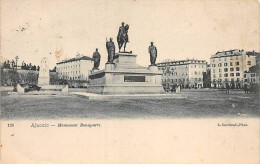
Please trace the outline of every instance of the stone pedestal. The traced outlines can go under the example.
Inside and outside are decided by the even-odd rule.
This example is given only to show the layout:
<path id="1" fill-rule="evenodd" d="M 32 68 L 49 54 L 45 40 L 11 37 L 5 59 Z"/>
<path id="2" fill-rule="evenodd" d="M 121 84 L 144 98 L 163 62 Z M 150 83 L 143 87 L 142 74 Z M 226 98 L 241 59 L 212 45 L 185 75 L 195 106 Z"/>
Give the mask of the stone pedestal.
<path id="1" fill-rule="evenodd" d="M 17 84 L 17 92 L 20 93 L 25 93 L 25 89 L 23 87 L 22 88 L 20 84 Z"/>
<path id="2" fill-rule="evenodd" d="M 67 85 L 60 91 L 63 93 L 68 93 L 69 92 L 68 85 Z"/>
<path id="3" fill-rule="evenodd" d="M 50 80 L 49 73 L 49 67 L 47 57 L 44 57 L 41 61 L 39 75 L 38 82 L 38 86 L 43 87 L 41 86 L 49 85 Z"/>
<path id="4" fill-rule="evenodd" d="M 181 89 L 179 85 L 176 89 L 176 93 L 180 93 Z"/>
<path id="5" fill-rule="evenodd" d="M 108 70 L 114 70 L 115 68 L 115 64 L 113 63 L 106 63 L 105 65 L 105 69 Z"/>
<path id="6" fill-rule="evenodd" d="M 155 94 L 164 92 L 163 88 L 161 84 L 161 79 L 162 73 L 158 70 L 157 66 L 153 67 L 142 67 L 136 64 L 136 57 L 138 56 L 130 53 L 117 53 L 114 60 L 114 64 L 106 64 L 105 69 L 92 73 L 89 77 L 90 86 L 87 91 L 90 93 L 107 94 L 128 94 L 157 93 Z"/>
<path id="7" fill-rule="evenodd" d="M 147 68 L 153 72 L 158 72 L 158 67 L 154 65 L 151 65 Z"/>
<path id="8" fill-rule="evenodd" d="M 68 93 L 68 85 L 50 85 L 49 83 L 50 81 L 49 66 L 48 62 L 47 57 L 44 57 L 41 62 L 40 68 L 38 81 L 38 85 L 40 88 L 39 94 L 44 94 L 48 93 L 50 94 L 54 94 L 58 92 L 64 93 Z"/>

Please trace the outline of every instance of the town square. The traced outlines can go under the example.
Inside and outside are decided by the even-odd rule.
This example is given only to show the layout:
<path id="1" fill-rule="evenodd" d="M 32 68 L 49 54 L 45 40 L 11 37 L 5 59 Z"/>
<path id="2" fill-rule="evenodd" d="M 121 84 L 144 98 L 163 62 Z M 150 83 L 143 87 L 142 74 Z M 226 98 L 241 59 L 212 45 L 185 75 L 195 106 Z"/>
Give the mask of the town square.
<path id="1" fill-rule="evenodd" d="M 259 0 L 133 0 L 1 0 L 0 61 L 0 164 L 78 164 L 161 164 L 259 164 L 260 100 L 260 44 Z"/>
<path id="2" fill-rule="evenodd" d="M 74 118 L 95 118 L 100 119 L 123 118 L 190 118 L 239 117 L 259 117 L 259 69 L 260 65 L 259 61 L 260 53 L 255 51 L 248 51 L 237 49 L 224 51 L 220 51 L 210 56 L 210 62 L 198 59 L 174 60 L 165 60 L 156 64 L 157 54 L 157 49 L 153 41 L 148 48 L 150 63 L 149 67 L 144 67 L 137 64 L 138 55 L 131 51 L 127 51 L 128 35 L 128 31 L 132 29 L 129 25 L 122 22 L 118 32 L 117 38 L 118 48 L 116 48 L 112 38 L 106 39 L 107 61 L 103 70 L 99 68 L 101 56 L 97 47 L 92 57 L 82 55 L 78 53 L 75 58 L 67 59 L 58 62 L 53 69 L 49 69 L 49 62 L 47 57 L 43 57 L 38 66 L 26 63 L 23 61 L 21 65 L 18 64 L 19 57 L 17 56 L 12 60 L 4 61 L 1 66 L 1 115 L 3 119 L 51 119 Z M 124 51 L 120 51 L 123 47 Z"/>

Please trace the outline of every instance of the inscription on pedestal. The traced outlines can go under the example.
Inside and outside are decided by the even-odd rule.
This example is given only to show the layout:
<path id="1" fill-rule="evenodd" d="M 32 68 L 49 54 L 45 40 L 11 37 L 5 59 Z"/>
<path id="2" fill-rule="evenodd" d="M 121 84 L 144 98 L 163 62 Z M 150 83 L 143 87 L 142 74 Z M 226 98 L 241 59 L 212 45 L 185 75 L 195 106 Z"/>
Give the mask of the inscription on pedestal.
<path id="1" fill-rule="evenodd" d="M 145 76 L 124 76 L 124 82 L 145 82 Z"/>

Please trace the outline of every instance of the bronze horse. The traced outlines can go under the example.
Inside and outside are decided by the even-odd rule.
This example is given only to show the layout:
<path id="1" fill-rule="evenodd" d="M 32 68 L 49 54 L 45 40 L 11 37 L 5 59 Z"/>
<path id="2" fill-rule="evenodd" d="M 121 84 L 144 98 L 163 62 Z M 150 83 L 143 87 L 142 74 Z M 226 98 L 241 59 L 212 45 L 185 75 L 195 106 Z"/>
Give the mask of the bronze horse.
<path id="1" fill-rule="evenodd" d="M 125 53 L 126 43 L 129 42 L 128 39 L 128 32 L 129 26 L 127 23 L 125 27 L 124 26 L 124 31 L 123 32 L 119 32 L 117 37 L 117 41 L 119 49 L 119 53 L 120 51 L 120 50 L 124 44 L 124 51 Z"/>

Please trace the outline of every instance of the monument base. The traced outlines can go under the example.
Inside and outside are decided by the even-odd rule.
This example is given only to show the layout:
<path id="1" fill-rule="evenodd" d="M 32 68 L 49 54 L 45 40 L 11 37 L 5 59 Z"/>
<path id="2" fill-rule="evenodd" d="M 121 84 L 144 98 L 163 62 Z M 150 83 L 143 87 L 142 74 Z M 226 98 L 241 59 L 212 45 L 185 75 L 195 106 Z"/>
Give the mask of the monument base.
<path id="1" fill-rule="evenodd" d="M 90 86 L 89 86 L 87 91 L 88 93 L 107 94 L 148 94 L 153 93 L 151 94 L 156 94 L 164 92 L 163 88 L 161 84 L 161 80 L 162 72 L 159 71 L 157 66 L 149 67 L 149 68 L 138 66 L 136 63 L 136 55 L 129 53 L 118 53 L 114 62 L 116 64 L 106 64 L 105 69 L 92 73 L 89 77 Z"/>
<path id="2" fill-rule="evenodd" d="M 63 93 L 68 93 L 68 85 L 40 85 L 42 86 L 38 86 L 40 87 L 40 91 L 38 92 L 48 91 L 55 92 L 59 91 Z"/>
<path id="3" fill-rule="evenodd" d="M 113 63 L 106 63 L 105 65 L 105 69 L 108 70 L 114 70 L 115 68 L 115 64 Z"/>
<path id="4" fill-rule="evenodd" d="M 128 85 L 98 85 L 94 86 L 91 86 L 89 87 L 87 92 L 90 93 L 101 94 L 105 95 L 118 94 L 155 94 L 162 93 L 164 92 L 161 86 L 152 86 L 154 85 L 146 86 Z"/>
<path id="5" fill-rule="evenodd" d="M 158 72 L 158 67 L 155 65 L 151 65 L 147 68 L 150 68 L 148 69 L 154 72 Z"/>

